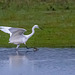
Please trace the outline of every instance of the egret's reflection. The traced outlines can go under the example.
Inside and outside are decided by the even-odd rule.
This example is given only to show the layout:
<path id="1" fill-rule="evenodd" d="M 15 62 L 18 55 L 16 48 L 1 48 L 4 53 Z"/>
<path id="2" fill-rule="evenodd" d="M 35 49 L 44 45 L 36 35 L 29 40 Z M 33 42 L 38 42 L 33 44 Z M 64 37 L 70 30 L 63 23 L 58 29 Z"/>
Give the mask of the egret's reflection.
<path id="1" fill-rule="evenodd" d="M 10 55 L 9 60 L 10 67 L 11 66 L 15 66 L 16 67 L 17 66 L 21 66 L 24 62 L 24 64 L 28 62 L 28 58 L 24 55 L 20 55 L 18 54 L 16 55 Z"/>
<path id="2" fill-rule="evenodd" d="M 32 70 L 33 71 L 32 67 L 33 65 L 26 56 L 27 55 L 23 55 L 17 54 L 19 55 L 15 54 L 17 55 L 10 55 L 9 58 L 9 67 L 10 71 L 12 74 L 13 75 L 21 75 L 19 74 L 24 75 L 33 75 L 32 72 L 33 74 Z"/>

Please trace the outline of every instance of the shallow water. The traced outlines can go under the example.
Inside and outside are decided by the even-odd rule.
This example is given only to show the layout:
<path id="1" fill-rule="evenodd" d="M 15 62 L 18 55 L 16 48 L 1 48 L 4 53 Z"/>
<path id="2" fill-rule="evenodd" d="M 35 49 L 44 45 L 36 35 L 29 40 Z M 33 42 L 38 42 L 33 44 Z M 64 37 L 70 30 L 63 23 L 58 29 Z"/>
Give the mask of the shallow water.
<path id="1" fill-rule="evenodd" d="M 19 48 L 18 52 L 16 52 L 15 48 L 0 48 L 0 75 L 75 75 L 75 48 L 39 48 L 39 50 L 35 52 L 33 52 L 33 49 Z M 25 52 L 28 50 L 29 50 L 29 52 Z"/>

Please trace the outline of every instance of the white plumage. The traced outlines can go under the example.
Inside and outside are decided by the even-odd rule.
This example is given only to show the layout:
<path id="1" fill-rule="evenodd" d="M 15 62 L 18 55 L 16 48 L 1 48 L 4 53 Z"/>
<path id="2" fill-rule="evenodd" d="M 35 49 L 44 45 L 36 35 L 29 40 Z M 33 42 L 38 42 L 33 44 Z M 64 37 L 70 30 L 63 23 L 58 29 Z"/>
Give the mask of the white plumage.
<path id="1" fill-rule="evenodd" d="M 10 27 L 0 26 L 0 30 L 6 33 L 10 34 L 9 43 L 12 43 L 17 45 L 16 49 L 17 48 L 20 46 L 21 42 L 22 43 L 26 45 L 27 40 L 35 33 L 34 29 L 37 28 L 39 28 L 38 25 L 34 25 L 32 28 L 32 33 L 28 35 L 24 35 L 24 33 L 26 30 L 27 29 L 20 28 L 16 28 Z"/>

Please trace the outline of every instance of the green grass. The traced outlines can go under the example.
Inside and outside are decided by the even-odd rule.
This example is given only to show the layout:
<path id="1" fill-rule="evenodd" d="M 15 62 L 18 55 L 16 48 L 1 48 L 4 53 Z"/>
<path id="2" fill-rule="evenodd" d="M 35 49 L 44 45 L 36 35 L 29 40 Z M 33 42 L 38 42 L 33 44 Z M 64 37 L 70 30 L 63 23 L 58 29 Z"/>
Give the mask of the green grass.
<path id="1" fill-rule="evenodd" d="M 20 8 L 19 6 L 19 8 L 15 6 L 15 4 L 10 6 L 9 8 L 4 9 L 0 9 L 0 26 L 6 26 L 15 27 L 19 27 L 27 29 L 27 32 L 24 34 L 28 34 L 32 32 L 31 31 L 32 26 L 36 24 L 44 30 L 37 29 L 35 30 L 35 34 L 27 41 L 27 45 L 30 47 L 75 47 L 75 4 L 70 2 L 67 4 L 69 7 L 69 9 L 65 9 L 66 5 L 64 4 L 62 7 L 61 5 L 56 3 L 56 4 L 43 3 L 43 2 L 41 3 L 37 3 L 30 6 L 24 6 Z M 9 42 L 9 35 L 0 31 L 0 47 L 16 47 L 16 45 L 11 44 L 7 43 Z M 50 5 L 54 7 L 53 8 L 56 10 L 52 10 L 50 7 L 49 9 Z M 23 45 L 21 45 L 21 47 L 26 47 Z"/>

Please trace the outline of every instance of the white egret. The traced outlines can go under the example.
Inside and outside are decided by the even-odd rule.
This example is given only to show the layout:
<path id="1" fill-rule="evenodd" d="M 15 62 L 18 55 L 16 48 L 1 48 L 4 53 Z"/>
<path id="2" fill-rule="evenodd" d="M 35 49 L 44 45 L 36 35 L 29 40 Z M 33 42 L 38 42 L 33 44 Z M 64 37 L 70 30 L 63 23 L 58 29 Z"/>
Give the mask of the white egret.
<path id="1" fill-rule="evenodd" d="M 27 35 L 24 35 L 24 33 L 26 30 L 27 29 L 20 28 L 16 28 L 10 27 L 0 26 L 0 30 L 6 33 L 10 34 L 9 43 L 12 43 L 17 45 L 16 49 L 17 47 L 18 49 L 21 43 L 22 45 L 22 43 L 26 45 L 27 40 L 35 33 L 34 29 L 36 28 L 40 28 L 39 27 L 38 25 L 34 25 L 32 28 L 32 30 L 31 34 Z"/>

